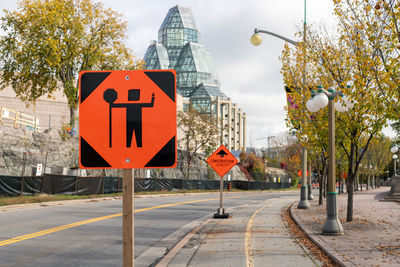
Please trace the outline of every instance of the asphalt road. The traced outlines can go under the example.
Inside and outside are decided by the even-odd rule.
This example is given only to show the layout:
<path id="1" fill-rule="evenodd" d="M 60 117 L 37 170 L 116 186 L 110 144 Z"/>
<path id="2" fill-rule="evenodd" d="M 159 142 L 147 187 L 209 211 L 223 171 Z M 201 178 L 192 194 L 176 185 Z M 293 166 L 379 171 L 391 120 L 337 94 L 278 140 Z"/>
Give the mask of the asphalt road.
<path id="1" fill-rule="evenodd" d="M 105 201 L 55 206 L 27 208 L 0 212 L 0 266 L 122 266 L 122 222 L 120 214 L 122 210 L 122 200 L 109 200 Z M 195 226 L 199 222 L 211 217 L 219 205 L 219 193 L 199 194 L 185 196 L 175 196 L 135 199 L 135 266 L 147 266 L 153 263 Z M 298 191 L 287 191 L 289 192 L 233 193 L 224 194 L 224 206 L 229 212 L 229 208 L 265 199 L 299 195 Z"/>

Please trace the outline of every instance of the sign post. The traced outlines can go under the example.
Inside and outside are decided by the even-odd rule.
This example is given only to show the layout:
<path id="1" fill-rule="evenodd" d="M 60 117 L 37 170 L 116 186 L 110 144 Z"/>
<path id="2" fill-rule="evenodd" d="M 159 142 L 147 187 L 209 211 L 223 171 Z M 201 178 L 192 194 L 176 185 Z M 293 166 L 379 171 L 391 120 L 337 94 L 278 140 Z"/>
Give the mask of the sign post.
<path id="1" fill-rule="evenodd" d="M 177 153 L 176 142 L 177 129 L 176 124 L 176 72 L 172 70 L 136 70 L 134 71 L 85 71 L 80 73 L 79 82 L 80 91 L 79 112 L 80 155 L 80 168 L 85 169 L 123 169 L 123 257 L 123 267 L 134 267 L 134 176 L 133 172 L 134 168 L 174 168 L 176 164 Z"/>
<path id="2" fill-rule="evenodd" d="M 123 169 L 123 267 L 134 266 L 134 204 L 134 169 Z"/>
<path id="3" fill-rule="evenodd" d="M 224 217 L 228 218 L 229 216 L 229 214 L 224 212 L 223 205 L 223 177 L 221 177 L 220 182 L 220 206 L 218 210 L 217 208 L 217 212 L 218 213 L 214 214 L 214 218 L 221 216 Z"/>
<path id="4" fill-rule="evenodd" d="M 229 214 L 224 212 L 223 203 L 223 176 L 234 166 L 239 162 L 228 149 L 223 145 L 221 145 L 206 161 L 217 173 L 221 177 L 220 184 L 220 206 L 217 210 L 217 213 L 214 214 L 214 218 L 228 218 Z"/>

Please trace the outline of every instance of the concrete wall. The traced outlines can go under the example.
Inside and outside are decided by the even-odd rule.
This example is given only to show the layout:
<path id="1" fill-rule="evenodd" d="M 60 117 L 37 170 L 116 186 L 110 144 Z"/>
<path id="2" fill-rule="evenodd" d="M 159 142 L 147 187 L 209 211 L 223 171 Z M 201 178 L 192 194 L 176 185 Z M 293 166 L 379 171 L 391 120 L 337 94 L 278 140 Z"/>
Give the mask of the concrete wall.
<path id="1" fill-rule="evenodd" d="M 54 93 L 52 98 L 42 97 L 34 104 L 28 104 L 23 102 L 17 98 L 12 88 L 8 87 L 0 91 L 0 107 L 4 107 L 10 109 L 35 117 L 36 116 L 39 120 L 39 126 L 42 131 L 49 128 L 61 129 L 62 125 L 67 124 L 69 121 L 70 113 L 67 100 L 62 91 L 57 91 Z"/>

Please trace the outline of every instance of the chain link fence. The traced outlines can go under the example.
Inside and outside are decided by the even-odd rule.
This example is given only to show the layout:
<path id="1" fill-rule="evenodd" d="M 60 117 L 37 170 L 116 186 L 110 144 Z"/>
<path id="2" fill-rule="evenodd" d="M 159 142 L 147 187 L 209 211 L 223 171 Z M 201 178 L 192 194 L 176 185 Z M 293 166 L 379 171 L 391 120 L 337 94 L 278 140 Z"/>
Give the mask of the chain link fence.
<path id="1" fill-rule="evenodd" d="M 121 177 L 89 177 L 61 175 L 55 175 L 48 174 L 41 176 L 0 176 L 0 196 L 17 196 L 41 194 L 87 195 L 100 194 L 109 194 L 122 192 L 123 181 Z M 135 192 L 150 191 L 198 190 L 218 190 L 220 185 L 220 180 L 200 180 L 172 179 L 164 178 L 160 179 L 154 178 L 135 178 Z M 262 190 L 290 188 L 290 183 L 280 182 L 280 183 L 252 181 L 224 181 L 224 188 L 227 189 L 229 182 L 232 189 L 251 190 Z"/>

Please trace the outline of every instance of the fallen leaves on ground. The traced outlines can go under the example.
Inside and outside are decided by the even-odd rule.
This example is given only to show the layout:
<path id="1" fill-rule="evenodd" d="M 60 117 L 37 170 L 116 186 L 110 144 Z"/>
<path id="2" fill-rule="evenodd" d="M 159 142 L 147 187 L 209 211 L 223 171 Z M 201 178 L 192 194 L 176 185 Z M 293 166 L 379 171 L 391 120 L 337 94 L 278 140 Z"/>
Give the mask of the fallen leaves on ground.
<path id="1" fill-rule="evenodd" d="M 305 246 L 315 258 L 316 259 L 323 263 L 323 267 L 333 267 L 340 266 L 331 260 L 331 259 L 327 254 L 316 245 L 313 241 L 309 239 L 305 232 L 301 230 L 297 224 L 295 223 L 290 214 L 290 207 L 284 209 L 282 214 L 282 218 L 285 223 L 286 226 L 291 233 L 297 240 L 297 241 L 301 243 L 301 245 Z"/>

